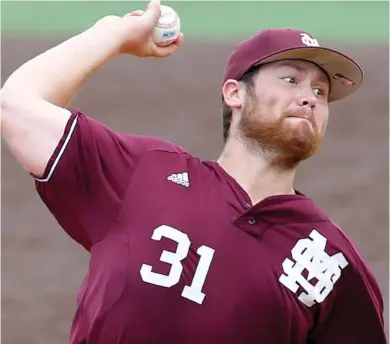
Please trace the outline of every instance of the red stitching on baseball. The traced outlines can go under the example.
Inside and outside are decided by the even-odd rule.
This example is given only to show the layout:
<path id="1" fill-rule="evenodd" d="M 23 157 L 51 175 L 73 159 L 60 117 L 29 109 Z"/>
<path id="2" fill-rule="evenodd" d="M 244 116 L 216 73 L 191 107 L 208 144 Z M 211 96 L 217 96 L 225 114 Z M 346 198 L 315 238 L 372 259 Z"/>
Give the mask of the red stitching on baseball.
<path id="1" fill-rule="evenodd" d="M 177 16 L 173 22 L 168 24 L 159 23 L 158 22 L 156 26 L 160 28 L 170 28 L 174 27 L 177 23 Z"/>

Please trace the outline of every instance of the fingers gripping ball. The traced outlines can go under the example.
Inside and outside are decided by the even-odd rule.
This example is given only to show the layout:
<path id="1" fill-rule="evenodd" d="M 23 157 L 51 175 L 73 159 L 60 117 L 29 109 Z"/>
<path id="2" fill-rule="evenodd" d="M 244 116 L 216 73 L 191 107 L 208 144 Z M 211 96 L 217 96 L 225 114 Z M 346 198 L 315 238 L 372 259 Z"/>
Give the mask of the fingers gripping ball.
<path id="1" fill-rule="evenodd" d="M 159 20 L 155 27 L 153 31 L 153 39 L 157 46 L 167 46 L 176 41 L 180 33 L 180 19 L 176 11 L 169 7 L 170 6 L 160 5 L 161 13 Z"/>

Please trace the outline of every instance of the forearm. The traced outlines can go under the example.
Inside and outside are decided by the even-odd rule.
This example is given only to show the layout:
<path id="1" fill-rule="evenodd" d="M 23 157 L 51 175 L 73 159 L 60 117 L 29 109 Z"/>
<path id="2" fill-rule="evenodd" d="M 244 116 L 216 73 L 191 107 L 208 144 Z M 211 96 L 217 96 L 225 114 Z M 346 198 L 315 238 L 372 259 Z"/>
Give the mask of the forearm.
<path id="1" fill-rule="evenodd" d="M 4 85 L 2 91 L 2 100 L 6 101 L 10 98 L 20 102 L 20 96 L 24 99 L 35 99 L 44 100 L 61 107 L 65 107 L 70 101 L 81 85 L 95 72 L 109 60 L 119 53 L 121 42 L 121 38 L 116 30 L 114 25 L 105 25 L 98 24 L 28 61 L 14 72 L 8 79 Z"/>

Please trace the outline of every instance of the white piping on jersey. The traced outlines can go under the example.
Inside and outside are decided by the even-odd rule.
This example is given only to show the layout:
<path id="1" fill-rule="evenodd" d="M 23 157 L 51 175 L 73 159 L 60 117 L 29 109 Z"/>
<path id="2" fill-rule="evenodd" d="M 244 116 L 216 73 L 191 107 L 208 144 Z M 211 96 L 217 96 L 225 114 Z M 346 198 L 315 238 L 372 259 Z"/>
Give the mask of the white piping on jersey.
<path id="1" fill-rule="evenodd" d="M 63 145 L 62 146 L 55 160 L 52 165 L 47 177 L 43 179 L 34 178 L 38 181 L 41 182 L 48 182 L 54 172 L 55 169 L 59 162 L 59 161 L 63 154 L 68 144 L 76 126 L 78 117 L 76 116 L 71 126 L 68 134 Z"/>

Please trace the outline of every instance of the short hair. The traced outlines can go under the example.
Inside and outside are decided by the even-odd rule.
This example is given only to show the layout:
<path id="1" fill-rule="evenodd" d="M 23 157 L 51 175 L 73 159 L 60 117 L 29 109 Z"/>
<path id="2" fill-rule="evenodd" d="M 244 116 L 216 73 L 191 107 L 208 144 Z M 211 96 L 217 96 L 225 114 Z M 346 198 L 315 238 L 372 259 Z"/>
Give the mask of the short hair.
<path id="1" fill-rule="evenodd" d="M 229 136 L 229 133 L 231 124 L 232 116 L 232 108 L 229 107 L 226 103 L 224 99 L 222 99 L 222 115 L 223 135 L 223 139 L 225 144 Z M 248 90 L 249 90 L 253 89 L 254 85 L 254 79 L 258 73 L 260 69 L 259 66 L 255 66 L 246 72 L 238 81 L 244 84 Z"/>

